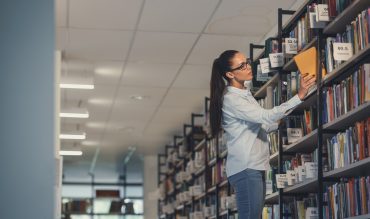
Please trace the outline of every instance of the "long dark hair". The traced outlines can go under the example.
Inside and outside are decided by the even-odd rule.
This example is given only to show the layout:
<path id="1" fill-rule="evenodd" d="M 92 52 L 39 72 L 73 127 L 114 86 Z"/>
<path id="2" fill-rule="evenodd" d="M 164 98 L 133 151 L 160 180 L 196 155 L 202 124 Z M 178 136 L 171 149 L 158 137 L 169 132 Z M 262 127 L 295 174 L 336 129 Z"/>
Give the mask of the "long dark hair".
<path id="1" fill-rule="evenodd" d="M 217 136 L 221 130 L 222 110 L 223 95 L 226 85 L 224 80 L 228 81 L 226 74 L 230 69 L 230 64 L 231 60 L 235 55 L 239 51 L 233 50 L 225 50 L 219 57 L 214 60 L 212 68 L 212 72 L 210 84 L 210 110 L 209 108 L 210 113 L 210 117 L 211 133 L 213 137 Z"/>

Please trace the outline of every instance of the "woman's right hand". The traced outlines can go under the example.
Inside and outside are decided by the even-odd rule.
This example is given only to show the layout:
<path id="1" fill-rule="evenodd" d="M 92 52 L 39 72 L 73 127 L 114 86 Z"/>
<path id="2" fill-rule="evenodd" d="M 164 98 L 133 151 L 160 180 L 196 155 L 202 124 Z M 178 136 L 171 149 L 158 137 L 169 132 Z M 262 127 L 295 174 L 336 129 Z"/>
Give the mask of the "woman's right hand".
<path id="1" fill-rule="evenodd" d="M 298 95 L 301 100 L 303 100 L 307 94 L 309 89 L 314 85 L 315 85 L 316 81 L 316 77 L 307 73 L 304 76 L 302 73 L 302 76 L 300 80 L 300 88 L 298 92 Z"/>

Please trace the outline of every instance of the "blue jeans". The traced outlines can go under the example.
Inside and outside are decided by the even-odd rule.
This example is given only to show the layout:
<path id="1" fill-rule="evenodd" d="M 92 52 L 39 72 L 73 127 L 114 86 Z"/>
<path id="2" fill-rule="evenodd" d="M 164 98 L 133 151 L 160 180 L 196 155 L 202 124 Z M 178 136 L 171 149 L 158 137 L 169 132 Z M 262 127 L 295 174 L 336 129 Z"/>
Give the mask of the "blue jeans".
<path id="1" fill-rule="evenodd" d="M 249 169 L 247 169 L 228 177 L 229 182 L 235 189 L 239 219 L 257 219 L 261 218 L 263 208 L 265 199 L 266 188 L 265 181 L 265 175 L 264 171 Z"/>

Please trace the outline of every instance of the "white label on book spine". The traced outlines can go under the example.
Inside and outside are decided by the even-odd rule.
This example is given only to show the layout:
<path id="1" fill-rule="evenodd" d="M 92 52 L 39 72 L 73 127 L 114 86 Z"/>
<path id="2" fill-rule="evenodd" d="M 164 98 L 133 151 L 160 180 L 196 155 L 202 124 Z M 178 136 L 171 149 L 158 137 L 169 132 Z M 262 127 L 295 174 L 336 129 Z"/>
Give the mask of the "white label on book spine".
<path id="1" fill-rule="evenodd" d="M 268 74 L 262 74 L 261 67 L 260 65 L 257 65 L 257 81 L 268 81 L 270 78 Z"/>
<path id="2" fill-rule="evenodd" d="M 303 133 L 301 128 L 287 128 L 287 134 L 288 142 L 289 144 L 293 143 L 297 141 L 303 137 Z"/>
<path id="3" fill-rule="evenodd" d="M 272 53 L 268 55 L 270 56 L 269 57 L 272 69 L 273 68 L 282 67 L 284 64 L 284 57 L 283 53 Z"/>
<path id="4" fill-rule="evenodd" d="M 265 185 L 266 183 L 266 194 L 268 195 L 273 193 L 273 188 L 272 181 L 270 180 L 266 180 Z"/>
<path id="5" fill-rule="evenodd" d="M 287 185 L 287 178 L 286 174 L 276 174 L 276 178 L 277 188 L 285 188 Z"/>
<path id="6" fill-rule="evenodd" d="M 298 181 L 301 182 L 302 182 L 306 180 L 306 176 L 305 167 L 303 166 L 298 166 Z"/>
<path id="7" fill-rule="evenodd" d="M 297 38 L 285 38 L 285 53 L 288 54 L 297 54 Z"/>
<path id="8" fill-rule="evenodd" d="M 288 186 L 291 186 L 295 184 L 296 182 L 296 174 L 294 170 L 287 170 L 287 182 Z"/>
<path id="9" fill-rule="evenodd" d="M 345 61 L 352 57 L 353 53 L 352 43 L 333 43 L 334 60 L 339 61 Z"/>
<path id="10" fill-rule="evenodd" d="M 317 163 L 313 162 L 305 162 L 305 164 L 306 176 L 307 180 L 309 178 L 315 178 L 317 175 L 317 167 L 318 169 Z"/>
<path id="11" fill-rule="evenodd" d="M 318 214 L 318 210 L 317 207 L 307 207 L 305 214 L 305 218 L 308 219 L 317 219 L 319 218 Z"/>
<path id="12" fill-rule="evenodd" d="M 326 4 L 318 4 L 317 7 L 317 13 L 316 20 L 319 21 L 325 21 L 325 22 L 329 21 L 329 14 L 328 5 Z"/>
<path id="13" fill-rule="evenodd" d="M 270 72 L 269 59 L 270 58 L 262 58 L 264 59 L 260 59 L 260 63 L 261 69 L 262 74 L 266 74 Z"/>

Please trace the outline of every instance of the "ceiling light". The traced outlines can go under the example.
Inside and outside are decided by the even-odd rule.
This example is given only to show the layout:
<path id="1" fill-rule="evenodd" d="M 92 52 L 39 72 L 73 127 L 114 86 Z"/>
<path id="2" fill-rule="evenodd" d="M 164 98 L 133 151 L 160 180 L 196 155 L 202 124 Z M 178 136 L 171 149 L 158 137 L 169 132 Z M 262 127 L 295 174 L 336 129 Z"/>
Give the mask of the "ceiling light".
<path id="1" fill-rule="evenodd" d="M 89 90 L 94 89 L 94 85 L 92 84 L 60 84 L 60 88 L 71 89 L 87 89 Z"/>
<path id="2" fill-rule="evenodd" d="M 134 100 L 139 100 L 139 101 L 149 98 L 147 96 L 137 95 L 132 95 L 130 98 Z"/>
<path id="3" fill-rule="evenodd" d="M 82 151 L 72 151 L 63 150 L 59 151 L 59 154 L 62 156 L 81 156 L 83 154 Z"/>
<path id="4" fill-rule="evenodd" d="M 85 140 L 86 138 L 86 134 L 84 133 L 82 134 L 60 134 L 60 139 L 78 140 Z"/>
<path id="5" fill-rule="evenodd" d="M 98 142 L 92 141 L 83 141 L 82 140 L 81 145 L 88 146 L 97 146 L 98 144 Z"/>
<path id="6" fill-rule="evenodd" d="M 84 113 L 73 113 L 65 112 L 61 112 L 60 115 L 60 117 L 65 118 L 89 118 L 89 114 L 88 112 Z"/>

